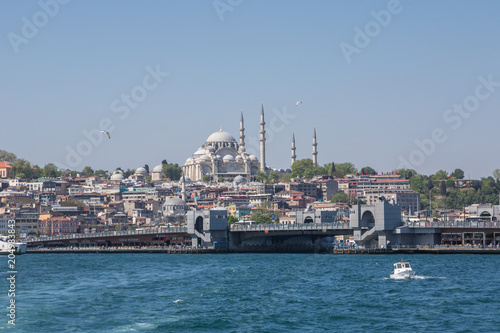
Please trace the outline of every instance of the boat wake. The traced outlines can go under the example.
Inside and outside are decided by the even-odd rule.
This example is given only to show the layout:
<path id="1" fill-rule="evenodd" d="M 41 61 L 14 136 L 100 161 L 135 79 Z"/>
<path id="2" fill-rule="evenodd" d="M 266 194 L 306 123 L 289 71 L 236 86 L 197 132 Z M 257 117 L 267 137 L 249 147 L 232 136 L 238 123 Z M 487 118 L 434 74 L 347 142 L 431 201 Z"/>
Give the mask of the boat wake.
<path id="1" fill-rule="evenodd" d="M 173 303 L 181 303 L 185 301 L 181 299 L 176 299 L 178 300 L 173 301 Z"/>
<path id="2" fill-rule="evenodd" d="M 417 275 L 413 278 L 416 279 L 421 279 L 419 280 L 428 279 L 446 279 L 446 277 L 429 276 L 423 276 Z"/>
<path id="3" fill-rule="evenodd" d="M 386 277 L 382 279 L 384 280 L 416 280 L 435 279 L 446 279 L 446 277 L 429 276 L 425 276 L 415 275 L 415 276 L 411 278 L 395 277 L 397 278 Z"/>

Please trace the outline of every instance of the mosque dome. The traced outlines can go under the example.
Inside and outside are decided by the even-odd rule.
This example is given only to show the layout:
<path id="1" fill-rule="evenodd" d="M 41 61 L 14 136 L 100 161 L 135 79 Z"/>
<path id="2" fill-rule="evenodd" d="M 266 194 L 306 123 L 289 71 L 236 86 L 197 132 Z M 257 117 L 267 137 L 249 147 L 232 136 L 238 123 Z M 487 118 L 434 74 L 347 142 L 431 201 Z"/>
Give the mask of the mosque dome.
<path id="1" fill-rule="evenodd" d="M 229 133 L 221 130 L 212 134 L 207 138 L 206 142 L 236 142 L 235 138 Z"/>
<path id="2" fill-rule="evenodd" d="M 239 175 L 234 178 L 234 183 L 239 184 L 243 183 L 245 182 L 245 178 L 243 176 Z"/>
<path id="3" fill-rule="evenodd" d="M 185 175 L 184 178 L 185 183 L 190 183 L 191 181 L 190 177 L 189 177 Z M 179 185 L 182 185 L 183 179 L 182 175 L 181 178 L 179 180 Z"/>
<path id="4" fill-rule="evenodd" d="M 187 206 L 185 201 L 177 197 L 172 197 L 168 199 L 167 199 L 164 204 L 163 203 L 162 209 L 164 216 L 169 216 L 182 215 L 186 213 L 188 209 L 188 206 Z"/>
<path id="5" fill-rule="evenodd" d="M 210 159 L 210 157 L 206 155 L 203 155 L 201 156 L 195 160 L 204 161 L 209 161 Z"/>
<path id="6" fill-rule="evenodd" d="M 235 158 L 231 155 L 227 154 L 229 155 L 225 155 L 223 158 L 223 161 L 233 161 Z"/>
<path id="7" fill-rule="evenodd" d="M 256 156 L 252 155 L 249 155 L 250 160 L 254 161 L 258 161 L 257 160 Z"/>
<path id="8" fill-rule="evenodd" d="M 235 157 L 235 160 L 238 162 L 240 162 L 244 159 L 239 155 Z"/>
<path id="9" fill-rule="evenodd" d="M 140 167 L 136 169 L 135 172 L 136 175 L 139 174 L 144 176 L 148 174 L 147 170 L 143 167 Z"/>
<path id="10" fill-rule="evenodd" d="M 216 159 L 219 160 L 223 159 L 222 158 L 220 155 L 216 155 Z"/>
<path id="11" fill-rule="evenodd" d="M 112 181 L 120 181 L 124 179 L 124 177 L 122 173 L 116 171 L 110 178 Z"/>
<path id="12" fill-rule="evenodd" d="M 185 164 L 189 164 L 189 163 L 193 162 L 193 158 L 189 157 L 186 161 Z"/>
<path id="13" fill-rule="evenodd" d="M 152 171 L 154 173 L 158 173 L 162 172 L 163 166 L 162 164 L 155 166 Z"/>
<path id="14" fill-rule="evenodd" d="M 204 155 L 205 153 L 205 149 L 204 149 L 200 147 L 194 154 L 195 155 Z"/>

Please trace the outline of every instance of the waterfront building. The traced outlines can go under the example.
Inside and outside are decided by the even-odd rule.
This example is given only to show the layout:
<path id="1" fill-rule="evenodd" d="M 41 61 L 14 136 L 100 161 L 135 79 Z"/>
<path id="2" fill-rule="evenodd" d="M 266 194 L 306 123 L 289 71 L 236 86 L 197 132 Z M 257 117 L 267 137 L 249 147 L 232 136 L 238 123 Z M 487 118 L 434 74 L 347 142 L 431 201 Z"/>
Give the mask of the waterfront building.
<path id="1" fill-rule="evenodd" d="M 379 197 L 383 196 L 388 199 L 393 200 L 395 203 L 400 205 L 402 210 L 412 213 L 420 210 L 420 194 L 410 189 L 371 189 L 369 190 L 365 190 L 363 195 L 365 200 L 367 204 L 371 205 L 376 203 L 379 201 Z"/>
<path id="2" fill-rule="evenodd" d="M 40 235 L 50 235 L 70 234 L 77 233 L 79 224 L 76 218 L 64 216 L 55 216 L 38 221 L 38 231 Z"/>
<path id="3" fill-rule="evenodd" d="M 480 219 L 494 221 L 500 221 L 500 205 L 486 204 L 474 204 L 466 207 L 466 211 L 468 211 L 468 216 L 469 220 L 476 219 Z"/>

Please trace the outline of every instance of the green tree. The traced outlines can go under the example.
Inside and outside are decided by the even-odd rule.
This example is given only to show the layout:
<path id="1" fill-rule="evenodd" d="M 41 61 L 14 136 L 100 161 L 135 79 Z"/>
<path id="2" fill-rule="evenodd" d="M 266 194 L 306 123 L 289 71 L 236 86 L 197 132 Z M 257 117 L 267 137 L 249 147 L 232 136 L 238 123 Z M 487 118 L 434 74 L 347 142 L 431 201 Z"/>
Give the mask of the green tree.
<path id="1" fill-rule="evenodd" d="M 87 166 L 83 168 L 82 173 L 84 176 L 89 177 L 94 175 L 94 171 L 93 170 L 90 166 Z"/>
<path id="2" fill-rule="evenodd" d="M 291 181 L 292 175 L 291 173 L 287 173 L 283 175 L 282 180 L 283 182 L 287 182 L 287 183 Z"/>
<path id="3" fill-rule="evenodd" d="M 446 195 L 446 186 L 445 181 L 441 181 L 439 186 L 441 195 Z"/>
<path id="4" fill-rule="evenodd" d="M 228 224 L 235 224 L 233 223 L 238 222 L 238 218 L 234 217 L 236 216 L 229 215 L 228 220 Z"/>
<path id="5" fill-rule="evenodd" d="M 368 166 L 361 168 L 361 173 L 364 174 L 371 175 L 375 175 L 377 172 L 372 168 Z"/>
<path id="6" fill-rule="evenodd" d="M 10 162 L 12 163 L 16 161 L 17 159 L 16 155 L 13 153 L 8 152 L 4 150 L 0 150 L 0 161 L 5 161 Z"/>
<path id="7" fill-rule="evenodd" d="M 445 181 L 445 185 L 447 189 L 454 188 L 455 188 L 455 183 L 453 179 L 448 179 Z"/>
<path id="8" fill-rule="evenodd" d="M 260 170 L 258 170 L 255 177 L 258 182 L 262 182 L 263 183 L 267 181 L 268 177 L 268 175 L 264 172 Z"/>
<path id="9" fill-rule="evenodd" d="M 271 171 L 269 174 L 268 179 L 274 181 L 272 182 L 277 182 L 279 179 L 279 173 L 276 171 Z"/>
<path id="10" fill-rule="evenodd" d="M 433 175 L 431 175 L 431 178 L 434 180 L 444 180 L 448 178 L 448 173 L 444 170 L 439 170 Z"/>
<path id="11" fill-rule="evenodd" d="M 251 220 L 261 224 L 268 224 L 272 223 L 271 213 L 267 212 L 263 210 L 259 210 L 251 214 Z"/>
<path id="12" fill-rule="evenodd" d="M 340 178 L 344 177 L 349 174 L 356 174 L 358 171 L 354 165 L 355 164 L 348 162 L 344 162 L 346 163 L 339 163 L 335 164 L 336 173 L 337 171 L 338 173 Z"/>
<path id="13" fill-rule="evenodd" d="M 500 169 L 495 169 L 493 172 L 493 176 L 498 182 L 500 179 Z"/>
<path id="14" fill-rule="evenodd" d="M 45 165 L 41 172 L 41 175 L 44 177 L 53 178 L 58 177 L 60 176 L 60 172 L 59 172 L 57 167 L 52 163 L 49 163 Z"/>
<path id="15" fill-rule="evenodd" d="M 317 175 L 326 174 L 328 173 L 327 166 L 328 168 L 328 164 L 324 167 L 319 166 L 315 165 L 311 159 L 302 159 L 295 162 L 292 166 L 292 176 L 294 177 L 307 178 L 311 178 Z M 331 168 L 331 163 L 330 166 Z"/>
<path id="16" fill-rule="evenodd" d="M 103 177 L 107 177 L 107 174 L 109 174 L 105 171 L 101 169 L 97 170 L 94 173 L 95 176 Z"/>
<path id="17" fill-rule="evenodd" d="M 128 167 L 126 171 L 124 171 L 124 178 L 128 178 L 135 173 L 135 169 L 130 169 Z"/>
<path id="18" fill-rule="evenodd" d="M 362 204 L 366 204 L 366 201 L 364 201 L 360 199 L 356 199 L 355 201 L 354 199 L 353 205 Z"/>
<path id="19" fill-rule="evenodd" d="M 203 176 L 203 181 L 206 182 L 206 183 L 210 181 L 210 177 L 208 175 L 204 175 L 206 176 Z"/>
<path id="20" fill-rule="evenodd" d="M 31 167 L 32 172 L 31 177 L 33 179 L 40 178 L 43 171 L 38 165 L 35 165 Z M 57 175 L 60 175 L 60 172 L 57 172 Z M 57 168 L 56 169 L 57 171 Z"/>
<path id="21" fill-rule="evenodd" d="M 418 174 L 410 178 L 410 187 L 416 192 L 427 195 L 430 189 L 434 187 L 431 180 L 428 176 Z"/>
<path id="22" fill-rule="evenodd" d="M 224 182 L 224 180 L 225 180 L 223 176 L 219 176 L 218 181 L 219 182 Z"/>
<path id="23" fill-rule="evenodd" d="M 450 175 L 450 176 L 455 178 L 458 179 L 463 179 L 464 177 L 464 171 L 463 171 L 460 169 L 455 169 Z"/>
<path id="24" fill-rule="evenodd" d="M 330 201 L 333 203 L 341 202 L 346 203 L 348 202 L 349 198 L 347 194 L 342 192 L 336 192 L 332 197 Z"/>
<path id="25" fill-rule="evenodd" d="M 172 180 L 178 180 L 181 178 L 182 174 L 182 168 L 177 164 L 170 163 L 168 164 L 163 164 L 162 167 L 162 172 L 165 178 L 168 178 Z"/>
<path id="26" fill-rule="evenodd" d="M 12 178 L 16 177 L 21 174 L 25 177 L 19 177 L 17 178 L 31 179 L 33 172 L 30 162 L 27 161 L 23 159 L 17 159 L 16 161 L 11 164 L 11 170 L 10 172 L 12 176 L 11 175 Z"/>

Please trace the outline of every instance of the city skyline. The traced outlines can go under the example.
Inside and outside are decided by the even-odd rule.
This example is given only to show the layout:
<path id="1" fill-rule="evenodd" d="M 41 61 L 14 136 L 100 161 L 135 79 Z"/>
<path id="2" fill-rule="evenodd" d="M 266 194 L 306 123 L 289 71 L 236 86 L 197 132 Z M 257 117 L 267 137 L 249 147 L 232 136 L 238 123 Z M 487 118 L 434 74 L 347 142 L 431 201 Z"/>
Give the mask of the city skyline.
<path id="1" fill-rule="evenodd" d="M 500 25 L 495 16 L 500 4 L 489 1 L 477 3 L 459 2 L 365 1 L 336 3 L 295 1 L 267 3 L 262 1 L 210 1 L 193 3 L 165 2 L 140 3 L 132 1 L 110 3 L 44 0 L 0 3 L 0 33 L 2 37 L 2 105 L 3 111 L 2 149 L 41 166 L 51 162 L 78 171 L 85 166 L 112 171 L 117 167 L 134 169 L 145 164 L 152 168 L 164 159 L 182 165 L 210 134 L 221 128 L 237 138 L 241 111 L 245 118 L 246 145 L 256 144 L 254 155 L 258 156 L 260 104 L 266 111 L 266 163 L 273 168 L 290 168 L 292 134 L 295 138 L 297 159 L 312 158 L 313 131 L 316 127 L 319 164 L 351 162 L 359 169 L 367 165 L 384 172 L 408 166 L 423 174 L 432 174 L 441 169 L 451 172 L 456 168 L 464 170 L 466 178 L 488 177 L 500 164 L 500 158 L 493 149 L 498 111 L 500 76 L 497 63 L 500 43 L 495 37 Z M 85 152 L 78 163 L 68 165 L 68 151 L 80 147 Z M 99 131 L 110 129 L 111 140 Z"/>

